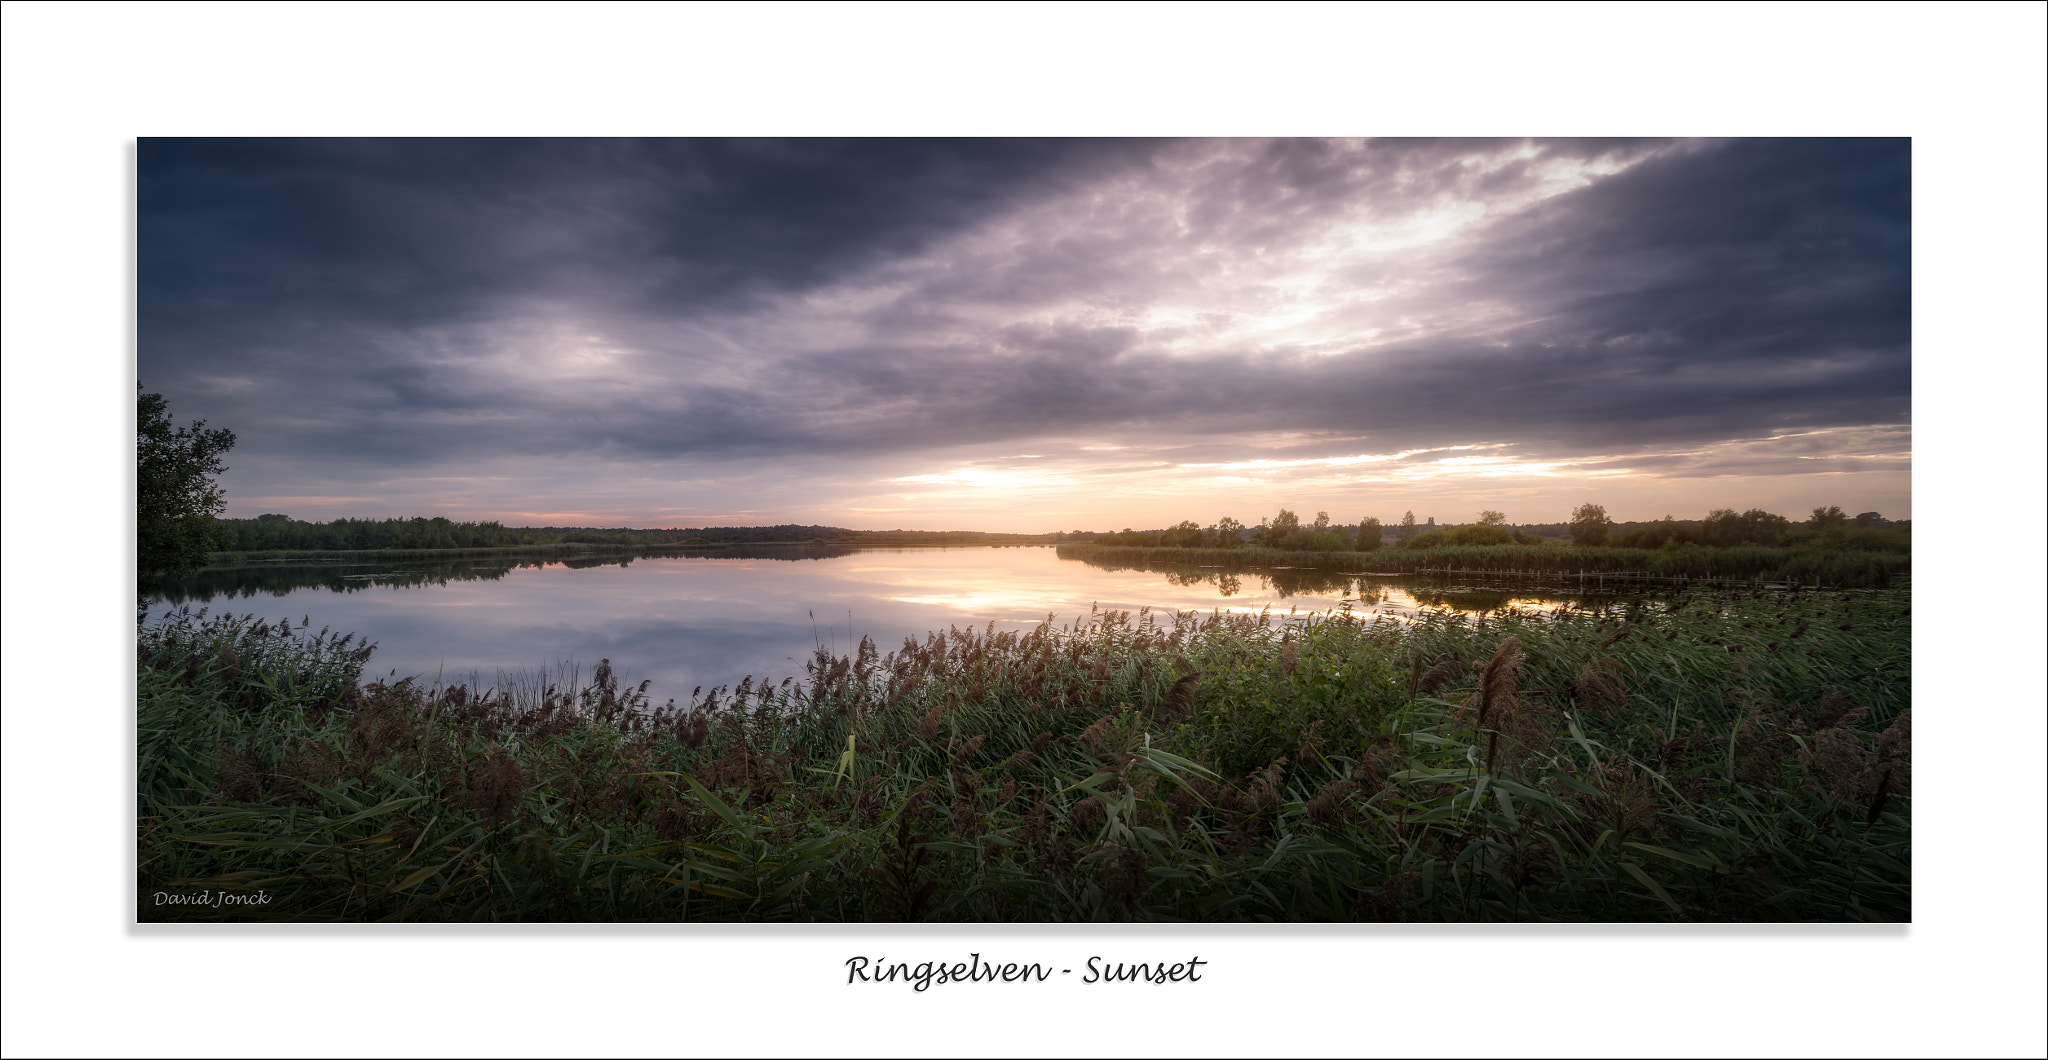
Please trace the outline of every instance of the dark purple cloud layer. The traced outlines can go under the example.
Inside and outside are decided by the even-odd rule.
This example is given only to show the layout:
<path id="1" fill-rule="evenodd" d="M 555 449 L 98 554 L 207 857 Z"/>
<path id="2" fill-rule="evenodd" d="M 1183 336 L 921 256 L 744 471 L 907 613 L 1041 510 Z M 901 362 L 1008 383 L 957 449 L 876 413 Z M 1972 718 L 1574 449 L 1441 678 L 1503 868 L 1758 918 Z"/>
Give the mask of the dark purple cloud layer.
<path id="1" fill-rule="evenodd" d="M 139 148 L 139 373 L 178 408 L 236 426 L 277 494 L 284 468 L 321 466 L 329 483 L 434 473 L 513 456 L 592 460 L 714 480 L 726 460 L 903 459 L 976 447 L 1145 440 L 1149 460 L 1333 457 L 1473 444 L 1512 447 L 1525 461 L 1610 459 L 1802 433 L 1910 422 L 1910 149 L 1907 140 L 1563 141 L 223 141 L 150 139 Z"/>

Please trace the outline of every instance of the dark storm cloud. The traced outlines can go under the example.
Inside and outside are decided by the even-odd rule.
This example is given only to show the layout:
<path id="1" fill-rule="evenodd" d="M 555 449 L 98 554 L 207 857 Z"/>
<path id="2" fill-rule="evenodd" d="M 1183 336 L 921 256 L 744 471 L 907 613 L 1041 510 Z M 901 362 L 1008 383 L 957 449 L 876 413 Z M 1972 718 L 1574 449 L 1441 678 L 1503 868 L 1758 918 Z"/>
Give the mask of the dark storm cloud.
<path id="1" fill-rule="evenodd" d="M 1083 180 L 1090 168 L 1149 150 L 1144 142 L 873 140 L 838 141 L 252 140 L 150 140 L 139 146 L 140 247 L 146 311 L 171 317 L 198 305 L 265 306 L 287 298 L 297 309 L 411 325 L 434 323 L 520 297 L 576 297 L 664 304 L 675 311 L 711 302 L 730 307 L 752 295 L 802 289 L 866 262 L 915 251 L 936 236 L 980 218 L 1014 194 L 1057 173 Z"/>
<path id="2" fill-rule="evenodd" d="M 1463 250 L 1429 266 L 1450 276 L 1428 293 L 1439 306 L 1505 301 L 1516 311 L 1507 324 L 1450 322 L 1410 338 L 1332 356 L 1302 357 L 1285 348 L 1223 349 L 1194 363 L 1143 356 L 1139 335 L 1126 326 L 1010 324 L 974 348 L 865 349 L 836 371 L 815 358 L 807 362 L 861 402 L 895 401 L 919 421 L 910 434 L 990 438 L 1028 427 L 1073 430 L 1095 424 L 1171 429 L 1194 421 L 1236 431 L 1283 421 L 1302 429 L 1366 430 L 1407 445 L 1441 432 L 1593 447 L 1733 436 L 1786 426 L 1903 421 L 1909 393 L 1907 157 L 1901 142 L 1764 142 L 1703 146 L 1675 152 L 1487 227 Z M 1363 200 L 1395 214 L 1427 198 L 1513 182 L 1513 168 L 1481 176 L 1462 160 L 1435 156 L 1442 145 L 1402 145 L 1394 163 L 1344 180 L 1294 149 L 1278 150 L 1198 190 L 1189 209 L 1192 234 L 1171 246 L 1052 248 L 1030 273 L 1043 281 L 1109 285 L 1102 274 L 1143 275 L 1143 265 L 1115 257 L 1186 253 L 1184 243 L 1205 243 L 1239 255 L 1299 234 L 1276 219 L 1312 224 L 1329 204 Z M 994 298 L 964 287 L 979 273 L 948 281 L 952 299 Z M 1031 291 L 997 276 L 979 282 Z"/>
<path id="3" fill-rule="evenodd" d="M 1595 444 L 1611 444 L 1640 425 L 1664 422 L 1679 436 L 1699 437 L 1795 422 L 1826 424 L 1905 420 L 1909 393 L 1910 279 L 1909 154 L 1903 141 L 1742 141 L 1672 153 L 1498 225 L 1464 262 L 1475 274 L 1464 289 L 1542 307 L 1544 316 L 1507 334 L 1519 347 L 1520 371 L 1505 357 L 1488 358 L 1493 393 L 1540 398 L 1563 414 L 1558 421 Z"/>
<path id="4" fill-rule="evenodd" d="M 743 311 L 777 295 L 802 291 L 862 266 L 913 252 L 1033 188 L 1075 181 L 1152 149 L 1148 142 L 867 140 L 841 141 L 149 140 L 138 148 L 138 294 L 142 368 L 175 388 L 186 373 L 264 381 L 243 412 L 291 410 L 336 437 L 351 435 L 362 419 L 401 416 L 413 410 L 505 409 L 522 388 L 475 373 L 466 361 L 464 327 L 525 316 L 536 306 L 574 306 L 578 317 L 626 321 Z M 395 448 L 420 456 L 436 448 L 432 439 L 391 439 Z M 703 402 L 719 410 L 747 404 L 745 395 L 712 393 Z"/>
<path id="5" fill-rule="evenodd" d="M 1527 459 L 1640 456 L 1675 474 L 1710 473 L 1684 447 L 1909 419 L 1910 159 L 1907 141 L 792 141 L 148 141 L 139 152 L 140 374 L 182 408 L 232 423 L 267 454 L 373 469 L 528 455 L 634 462 L 921 452 L 1051 438 L 1145 439 L 1155 449 L 1286 432 L 1262 445 L 1314 458 L 1467 444 L 1514 445 Z"/>

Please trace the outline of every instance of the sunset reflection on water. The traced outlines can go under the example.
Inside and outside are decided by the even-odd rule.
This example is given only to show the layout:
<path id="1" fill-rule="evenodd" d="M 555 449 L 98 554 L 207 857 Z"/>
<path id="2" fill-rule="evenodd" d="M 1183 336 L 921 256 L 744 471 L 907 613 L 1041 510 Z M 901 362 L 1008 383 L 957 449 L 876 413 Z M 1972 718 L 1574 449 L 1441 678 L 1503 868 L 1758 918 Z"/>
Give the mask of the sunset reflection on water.
<path id="1" fill-rule="evenodd" d="M 802 678 L 805 663 L 819 646 L 843 654 L 869 636 L 885 654 L 929 632 L 959 626 L 1029 629 L 1048 619 L 1064 627 L 1100 611 L 1211 612 L 1306 614 L 1349 606 L 1354 617 L 1410 620 L 1428 608 L 1476 612 L 1508 607 L 1551 611 L 1565 602 L 1524 592 L 1446 591 L 1445 587 L 1390 583 L 1361 573 L 1279 568 L 1231 572 L 1210 568 L 1136 569 L 1098 566 L 1059 558 L 1051 547 L 770 550 L 740 558 L 713 554 L 637 557 L 627 562 L 476 564 L 425 571 L 398 563 L 309 570 L 295 583 L 290 577 L 195 579 L 179 585 L 173 599 L 222 611 L 301 619 L 378 641 L 371 672 L 444 681 L 479 679 L 488 685 L 507 673 L 610 659 L 632 683 L 649 679 L 655 702 L 743 678 Z"/>

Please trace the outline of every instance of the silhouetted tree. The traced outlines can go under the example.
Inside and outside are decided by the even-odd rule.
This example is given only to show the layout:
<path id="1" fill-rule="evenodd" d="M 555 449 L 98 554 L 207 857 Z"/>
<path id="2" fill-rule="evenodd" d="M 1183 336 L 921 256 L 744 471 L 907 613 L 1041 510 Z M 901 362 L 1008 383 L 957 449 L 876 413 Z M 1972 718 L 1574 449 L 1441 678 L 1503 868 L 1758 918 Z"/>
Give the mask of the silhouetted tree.
<path id="1" fill-rule="evenodd" d="M 137 565 L 139 581 L 194 570 L 205 564 L 207 552 L 220 544 L 222 536 L 215 517 L 224 509 L 224 493 L 213 477 L 227 470 L 220 458 L 235 445 L 235 435 L 227 429 L 206 430 L 203 419 L 186 428 L 175 428 L 164 398 L 158 394 L 143 394 L 138 382 L 137 452 Z"/>
<path id="2" fill-rule="evenodd" d="M 1400 542 L 1405 543 L 1416 535 L 1418 528 L 1412 510 L 1404 512 L 1402 519 L 1397 528 L 1397 538 Z"/>
<path id="3" fill-rule="evenodd" d="M 1487 526 L 1505 526 L 1505 515 L 1501 511 L 1488 509 L 1480 512 L 1478 518 L 1478 525 Z"/>
<path id="4" fill-rule="evenodd" d="M 1377 551 L 1382 545 L 1383 530 L 1380 521 L 1375 517 L 1368 516 L 1359 523 L 1355 548 L 1360 551 Z"/>
<path id="5" fill-rule="evenodd" d="M 1604 506 L 1588 502 L 1574 509 L 1571 525 L 1572 540 L 1575 545 L 1588 546 L 1598 546 L 1607 543 L 1609 522 Z"/>

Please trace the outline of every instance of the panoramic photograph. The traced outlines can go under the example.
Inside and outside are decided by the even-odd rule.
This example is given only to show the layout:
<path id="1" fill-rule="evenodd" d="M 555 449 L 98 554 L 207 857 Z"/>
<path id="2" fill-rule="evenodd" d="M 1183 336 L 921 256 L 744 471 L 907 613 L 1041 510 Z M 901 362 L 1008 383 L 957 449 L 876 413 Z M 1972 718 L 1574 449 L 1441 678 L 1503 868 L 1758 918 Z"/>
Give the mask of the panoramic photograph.
<path id="1" fill-rule="evenodd" d="M 1912 139 L 214 139 L 142 137 L 135 149 L 135 920 L 145 923 L 1912 923 Z"/>

